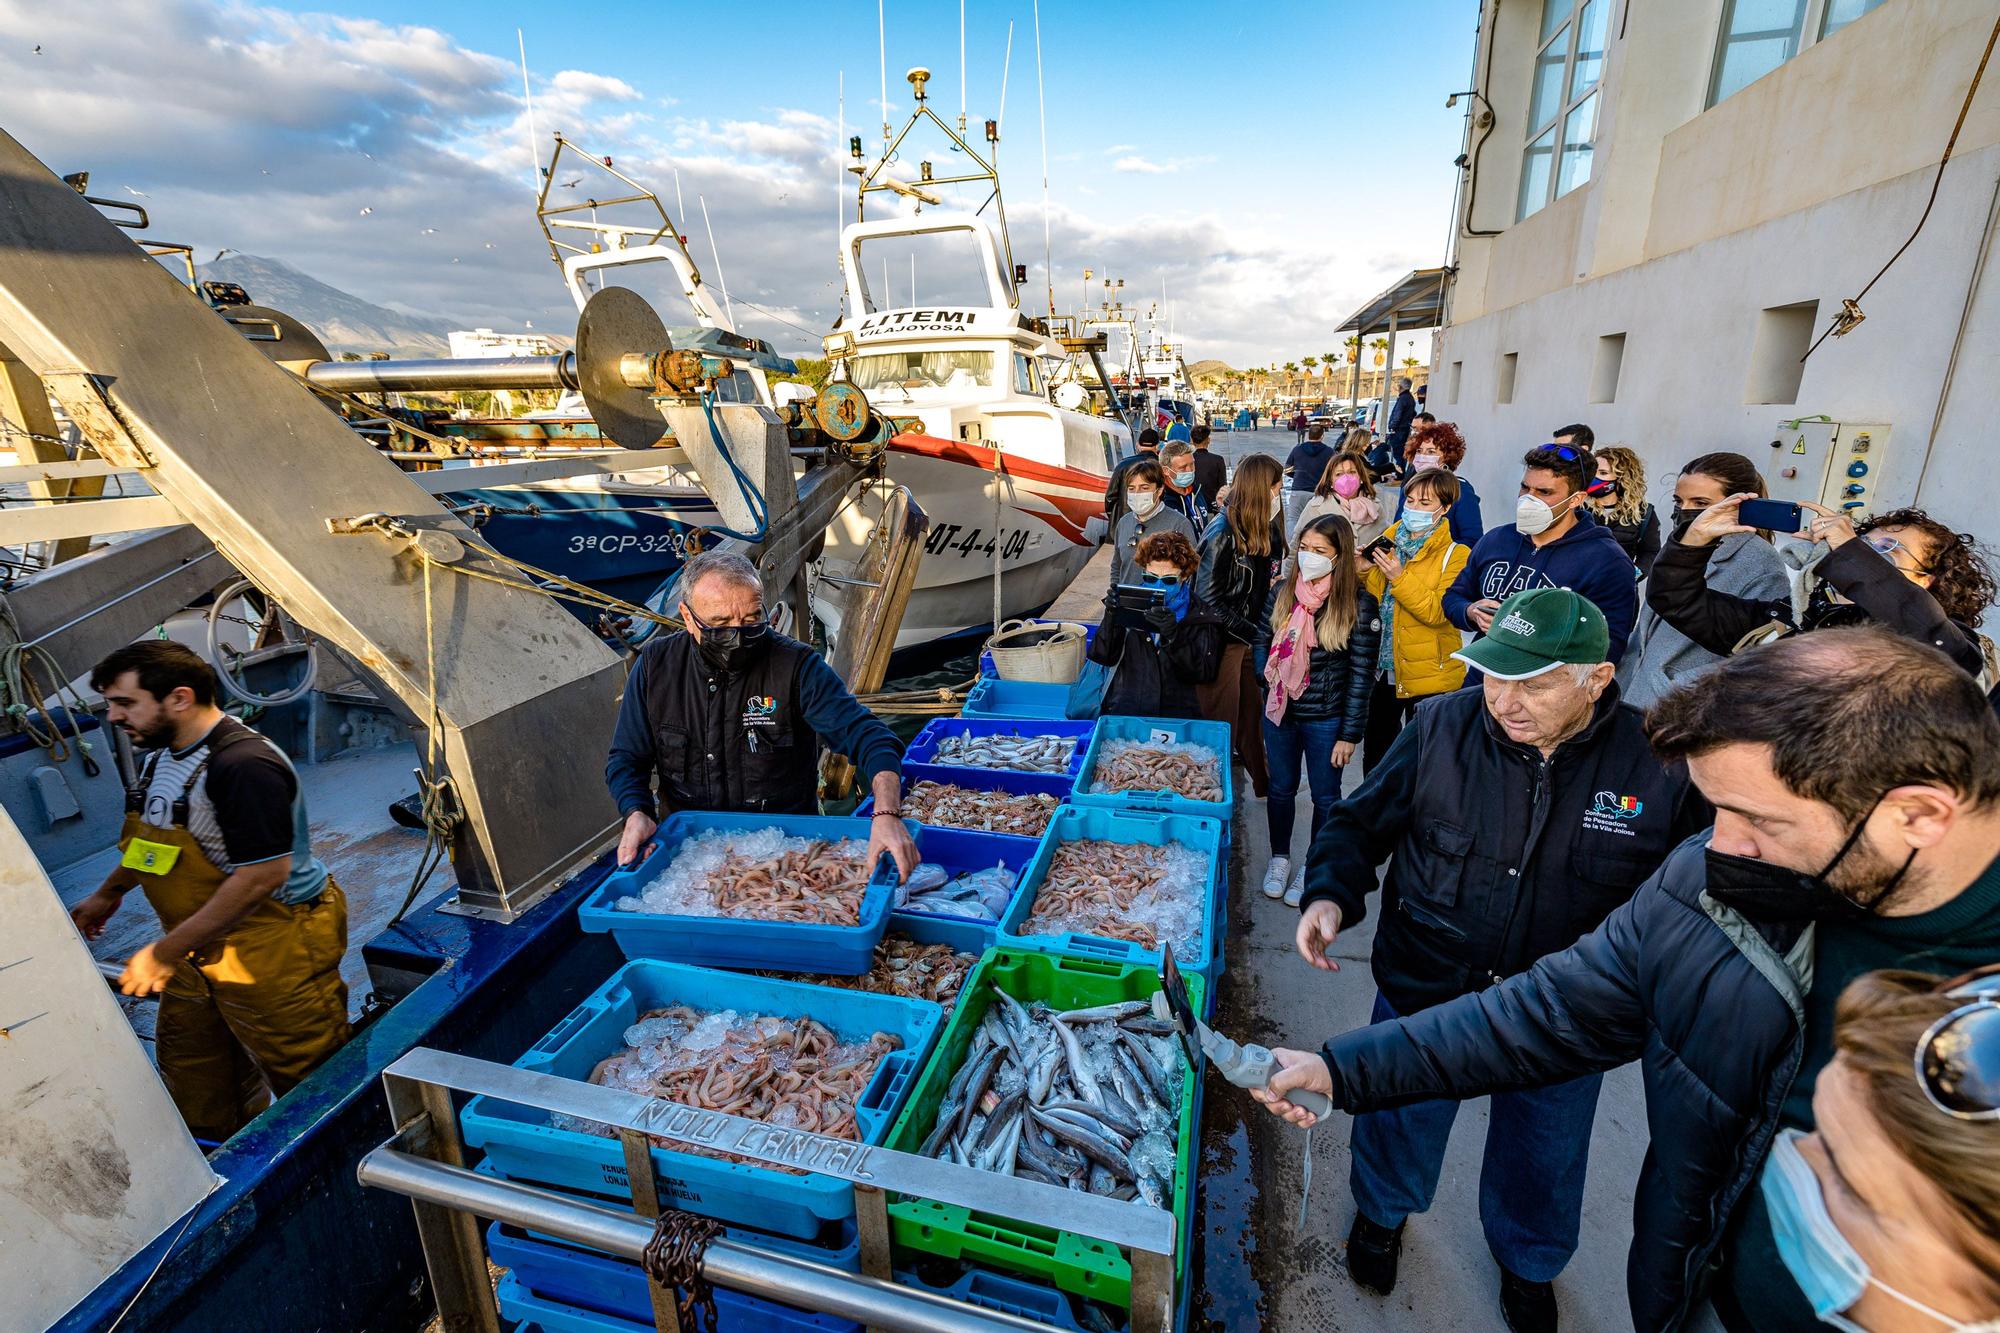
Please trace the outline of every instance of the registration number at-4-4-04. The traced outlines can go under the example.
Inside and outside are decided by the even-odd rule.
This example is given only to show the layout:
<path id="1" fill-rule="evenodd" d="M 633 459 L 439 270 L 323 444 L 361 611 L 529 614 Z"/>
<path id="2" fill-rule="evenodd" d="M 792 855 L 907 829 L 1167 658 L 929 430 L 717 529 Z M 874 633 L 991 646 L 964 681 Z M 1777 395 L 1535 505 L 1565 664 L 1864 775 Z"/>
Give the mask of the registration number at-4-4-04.
<path id="1" fill-rule="evenodd" d="M 1011 532 L 1002 531 L 998 540 L 978 527 L 967 529 L 957 524 L 940 524 L 931 530 L 925 541 L 925 554 L 935 556 L 951 552 L 963 558 L 974 555 L 993 556 L 997 550 L 1002 560 L 1015 559 L 1024 553 L 1028 543 L 1028 534 L 1024 529 Z"/>

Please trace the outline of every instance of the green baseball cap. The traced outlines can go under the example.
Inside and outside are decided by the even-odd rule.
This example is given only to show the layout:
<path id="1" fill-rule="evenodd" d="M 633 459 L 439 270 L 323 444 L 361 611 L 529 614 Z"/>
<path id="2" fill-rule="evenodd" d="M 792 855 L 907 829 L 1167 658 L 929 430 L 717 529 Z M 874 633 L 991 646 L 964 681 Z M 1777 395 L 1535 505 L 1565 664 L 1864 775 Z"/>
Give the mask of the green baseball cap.
<path id="1" fill-rule="evenodd" d="M 1488 675 L 1505 681 L 1534 678 L 1565 664 L 1600 664 L 1607 660 L 1609 648 L 1608 628 L 1601 610 L 1580 594 L 1565 588 L 1545 587 L 1517 592 L 1499 606 L 1487 634 L 1452 655 Z"/>

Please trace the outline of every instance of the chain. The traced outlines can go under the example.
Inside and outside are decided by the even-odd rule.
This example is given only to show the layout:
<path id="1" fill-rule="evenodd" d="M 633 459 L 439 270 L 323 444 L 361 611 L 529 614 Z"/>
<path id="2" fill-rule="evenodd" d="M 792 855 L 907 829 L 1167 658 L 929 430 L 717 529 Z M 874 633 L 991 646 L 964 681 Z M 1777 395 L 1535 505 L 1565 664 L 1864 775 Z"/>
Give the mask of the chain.
<path id="1" fill-rule="evenodd" d="M 702 1272 L 706 1246 L 725 1232 L 720 1221 L 673 1209 L 663 1211 L 655 1222 L 654 1234 L 641 1253 L 641 1266 L 651 1279 L 675 1292 L 677 1308 L 682 1326 L 697 1333 L 704 1328 L 713 1333 L 719 1326 L 713 1288 Z"/>

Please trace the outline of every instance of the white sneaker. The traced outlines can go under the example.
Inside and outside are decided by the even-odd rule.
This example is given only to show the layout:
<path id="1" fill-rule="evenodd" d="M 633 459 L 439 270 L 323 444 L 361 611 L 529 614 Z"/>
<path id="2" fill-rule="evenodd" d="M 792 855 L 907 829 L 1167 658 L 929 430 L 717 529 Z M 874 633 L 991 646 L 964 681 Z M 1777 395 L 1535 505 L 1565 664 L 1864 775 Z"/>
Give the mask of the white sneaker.
<path id="1" fill-rule="evenodd" d="M 1291 862 L 1287 856 L 1275 856 L 1269 861 L 1262 885 L 1262 892 L 1267 898 L 1277 899 L 1285 894 L 1287 882 L 1291 876 Z"/>
<path id="2" fill-rule="evenodd" d="M 1283 902 L 1288 907 L 1297 908 L 1300 904 L 1302 898 L 1306 866 L 1302 863 L 1298 868 L 1289 885 L 1283 893 Z"/>

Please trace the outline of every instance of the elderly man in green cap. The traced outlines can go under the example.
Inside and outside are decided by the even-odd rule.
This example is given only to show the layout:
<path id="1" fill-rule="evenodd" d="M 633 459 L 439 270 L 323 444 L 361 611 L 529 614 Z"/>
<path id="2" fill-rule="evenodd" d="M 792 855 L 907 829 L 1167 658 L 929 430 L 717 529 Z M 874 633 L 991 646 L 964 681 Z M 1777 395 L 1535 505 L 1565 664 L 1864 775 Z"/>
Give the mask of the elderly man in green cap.
<path id="1" fill-rule="evenodd" d="M 1482 684 L 1427 700 L 1353 796 L 1336 806 L 1310 849 L 1296 945 L 1307 964 L 1334 971 L 1329 952 L 1339 934 L 1361 922 L 1381 865 L 1389 863 L 1370 963 L 1378 990 L 1371 1021 L 1383 1023 L 1492 985 L 1573 944 L 1624 902 L 1680 841 L 1708 825 L 1712 815 L 1681 765 L 1663 766 L 1649 749 L 1639 711 L 1618 699 L 1605 617 L 1593 603 L 1571 589 L 1541 588 L 1516 593 L 1497 609 L 1489 632 L 1456 655 L 1485 674 Z M 1520 1333 L 1557 1328 L 1554 1280 L 1574 1253 L 1599 1077 L 1493 1096 L 1481 1187 L 1481 1220 L 1500 1273 L 1500 1304 L 1508 1326 Z M 1430 1100 L 1354 1118 L 1350 1177 L 1358 1211 L 1348 1239 L 1348 1268 L 1356 1283 L 1386 1295 L 1394 1287 L 1406 1218 L 1430 1207 L 1458 1103 Z"/>

